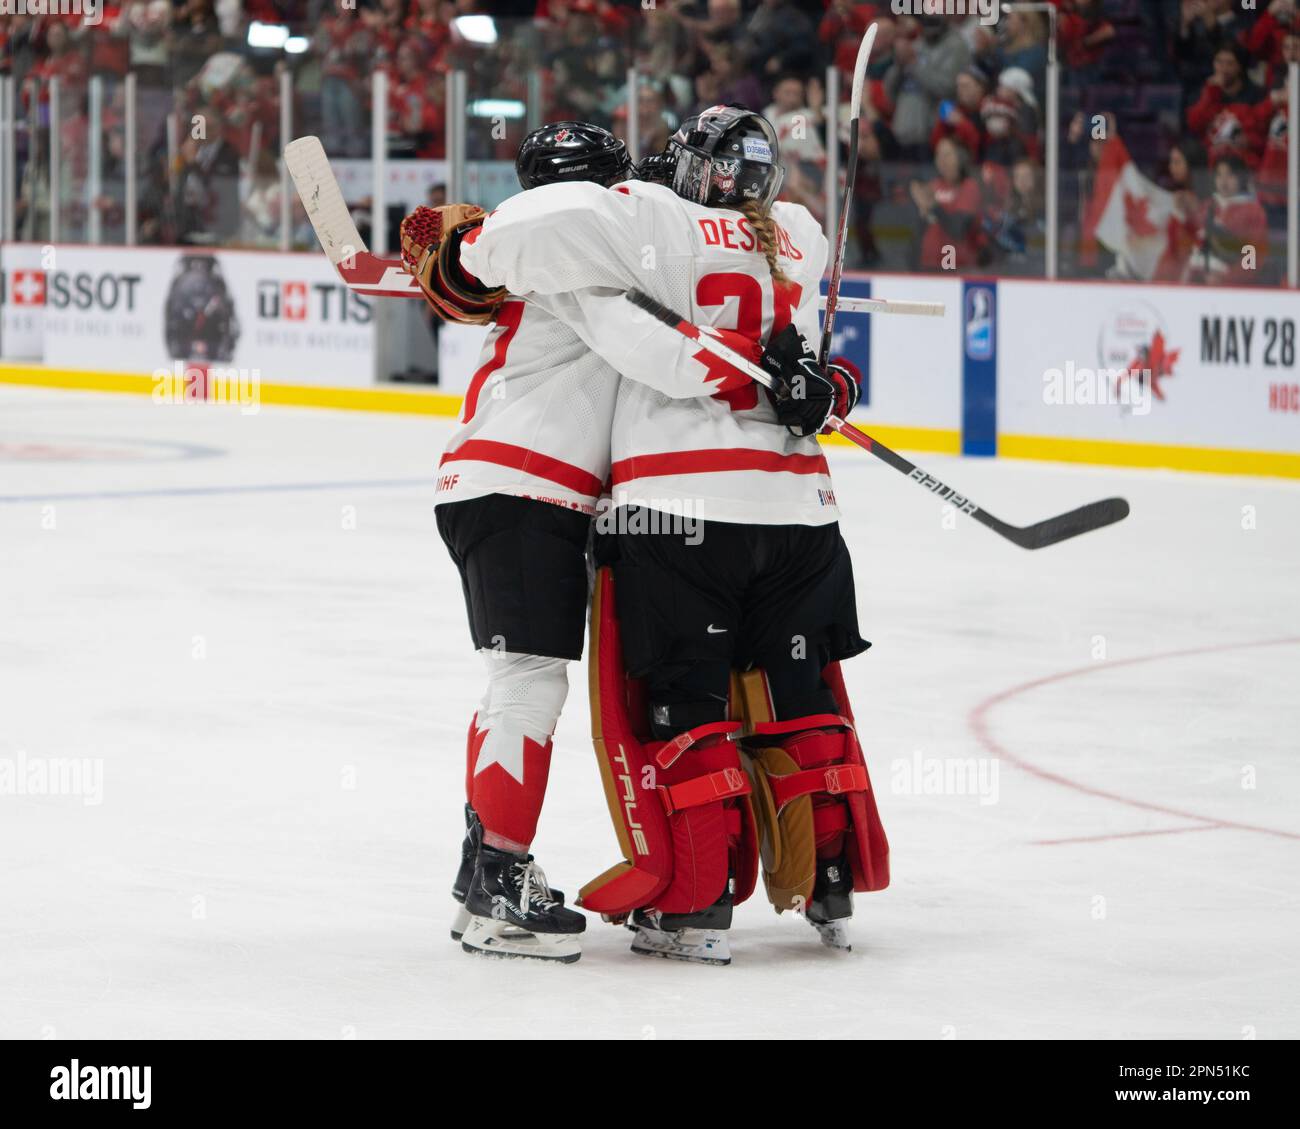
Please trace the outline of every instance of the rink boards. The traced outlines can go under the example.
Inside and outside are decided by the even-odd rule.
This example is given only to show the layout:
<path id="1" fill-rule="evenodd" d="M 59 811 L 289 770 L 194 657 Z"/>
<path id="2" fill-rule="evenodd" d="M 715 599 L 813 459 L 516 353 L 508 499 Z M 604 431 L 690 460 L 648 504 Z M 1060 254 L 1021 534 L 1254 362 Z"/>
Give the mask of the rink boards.
<path id="1" fill-rule="evenodd" d="M 840 315 L 835 351 L 853 361 L 864 375 L 864 397 L 853 419 L 891 444 L 922 451 L 1300 477 L 1300 380 L 1296 366 L 1299 303 L 1296 292 L 892 275 L 846 276 L 845 293 L 859 296 L 943 302 L 946 318 Z M 163 377 L 194 358 L 185 349 L 217 350 L 208 360 L 256 378 L 262 402 L 452 415 L 477 365 L 481 329 L 448 326 L 440 340 L 441 391 L 419 391 L 378 384 L 374 302 L 345 291 L 322 255 L 191 249 L 12 245 L 0 247 L 0 382 L 151 393 Z M 194 347 L 177 318 L 187 291 L 210 294 L 210 307 L 235 328 Z"/>

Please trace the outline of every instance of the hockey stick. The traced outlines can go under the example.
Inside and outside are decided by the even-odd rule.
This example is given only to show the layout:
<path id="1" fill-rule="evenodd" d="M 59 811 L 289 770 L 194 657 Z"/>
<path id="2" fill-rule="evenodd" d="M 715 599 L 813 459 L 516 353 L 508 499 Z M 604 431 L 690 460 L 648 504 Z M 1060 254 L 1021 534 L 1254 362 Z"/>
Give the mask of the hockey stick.
<path id="1" fill-rule="evenodd" d="M 419 298 L 423 295 L 413 277 L 404 269 L 400 258 L 380 258 L 368 250 L 349 213 L 340 188 L 319 139 L 314 136 L 303 136 L 285 146 L 284 159 L 296 189 L 323 249 L 348 287 L 358 293 L 373 296 Z M 839 298 L 838 306 L 845 312 L 942 317 L 946 310 L 942 303 L 850 297 Z"/>
<path id="2" fill-rule="evenodd" d="M 850 212 L 857 171 L 859 144 L 859 129 L 862 101 L 867 68 L 879 26 L 873 23 L 868 29 L 860 45 L 855 64 L 851 91 L 848 159 L 842 196 L 836 245 L 831 275 L 828 287 L 819 360 L 824 369 L 829 359 L 834 324 L 839 303 L 839 295 L 849 227 Z"/>
<path id="3" fill-rule="evenodd" d="M 934 302 L 908 301 L 856 297 L 837 296 L 836 303 L 836 312 L 942 317 L 947 313 L 945 303 Z M 829 311 L 831 298 L 827 295 L 820 299 L 821 307 Z M 828 317 L 834 316 L 828 313 Z"/>
<path id="4" fill-rule="evenodd" d="M 1041 549 L 1121 521 L 1129 515 L 1130 507 L 1125 499 L 1112 497 L 1026 527 L 1017 527 L 997 518 L 905 458 L 842 419 L 832 416 L 828 422 L 830 428 L 921 485 L 941 500 L 948 502 L 973 519 L 1016 545 L 1029 550 Z M 642 291 L 633 289 L 624 295 L 630 302 L 768 388 L 772 386 L 772 378 L 765 370 Z"/>
<path id="5" fill-rule="evenodd" d="M 422 297 L 418 284 L 403 267 L 400 259 L 382 259 L 371 254 L 356 228 L 321 143 L 316 136 L 305 136 L 290 142 L 284 149 L 284 160 L 307 215 L 325 252 L 348 287 L 363 295 Z"/>

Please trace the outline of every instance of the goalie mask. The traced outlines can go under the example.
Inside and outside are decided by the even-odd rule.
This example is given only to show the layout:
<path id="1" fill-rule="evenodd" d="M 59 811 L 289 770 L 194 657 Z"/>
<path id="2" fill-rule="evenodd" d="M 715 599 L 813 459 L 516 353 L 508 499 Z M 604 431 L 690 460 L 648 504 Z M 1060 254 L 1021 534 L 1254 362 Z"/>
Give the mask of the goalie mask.
<path id="1" fill-rule="evenodd" d="M 530 133 L 521 144 L 516 160 L 516 170 L 521 187 L 527 190 L 543 185 L 575 181 L 590 182 L 607 187 L 628 179 L 633 175 L 633 167 L 624 142 L 605 129 L 592 124 L 574 121 L 562 121 L 544 126 Z"/>
<path id="2" fill-rule="evenodd" d="M 768 209 L 779 193 L 784 180 L 776 132 L 765 118 L 741 106 L 724 105 L 708 108 L 696 118 L 687 120 L 669 142 L 669 153 L 676 157 L 670 186 L 682 198 L 708 206 L 739 207 L 748 202 L 755 202 L 764 210 Z"/>

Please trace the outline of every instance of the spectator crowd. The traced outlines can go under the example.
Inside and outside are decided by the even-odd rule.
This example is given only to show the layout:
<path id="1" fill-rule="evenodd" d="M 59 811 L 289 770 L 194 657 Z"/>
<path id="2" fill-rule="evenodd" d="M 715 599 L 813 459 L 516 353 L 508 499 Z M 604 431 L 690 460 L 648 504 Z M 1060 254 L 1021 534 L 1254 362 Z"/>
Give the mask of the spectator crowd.
<path id="1" fill-rule="evenodd" d="M 43 151 L 59 143 L 67 159 L 60 214 L 65 231 L 85 223 L 87 207 L 99 209 L 106 239 L 122 228 L 123 75 L 136 73 L 140 100 L 140 236 L 143 241 L 273 244 L 278 234 L 279 73 L 292 73 L 295 133 L 318 132 L 334 157 L 370 156 L 373 73 L 387 74 L 388 155 L 436 160 L 446 154 L 446 74 L 464 71 L 469 95 L 466 153 L 473 160 L 510 160 L 526 128 L 523 107 L 541 105 L 540 119 L 583 118 L 628 135 L 629 67 L 636 70 L 636 152 L 658 152 L 683 118 L 718 102 L 740 102 L 765 112 L 778 128 L 787 167 L 785 195 L 825 217 L 828 70 L 839 71 L 838 98 L 846 102 L 857 45 L 870 22 L 880 22 L 858 141 L 862 158 L 852 210 L 856 266 L 1041 274 L 1045 241 L 1044 133 L 1051 23 L 1046 12 L 1014 9 L 989 26 L 977 16 L 929 14 L 943 4 L 801 0 L 166 0 L 105 0 L 101 23 L 88 27 L 75 16 L 15 15 L 0 21 L 0 70 L 17 83 L 23 221 L 29 234 L 43 229 Z M 1285 227 L 1288 63 L 1300 58 L 1300 21 L 1294 0 L 1052 0 L 1061 70 L 1062 218 L 1067 274 L 1121 274 L 1123 266 L 1085 237 L 1086 216 L 1106 143 L 1122 138 L 1134 161 L 1175 200 L 1162 278 L 1197 280 L 1210 256 L 1230 263 L 1239 245 L 1278 246 Z M 86 204 L 87 80 L 104 75 L 102 196 Z M 50 121 L 49 79 L 60 79 L 59 121 Z M 284 30 L 290 43 L 248 34 L 253 24 Z M 837 148 L 847 147 L 847 106 L 839 106 Z"/>

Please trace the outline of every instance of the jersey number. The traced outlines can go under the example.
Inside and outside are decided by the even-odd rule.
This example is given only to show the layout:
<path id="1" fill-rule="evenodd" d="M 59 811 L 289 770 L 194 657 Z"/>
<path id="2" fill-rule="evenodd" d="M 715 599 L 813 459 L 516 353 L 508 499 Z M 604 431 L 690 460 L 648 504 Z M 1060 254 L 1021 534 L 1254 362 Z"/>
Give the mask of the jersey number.
<path id="1" fill-rule="evenodd" d="M 703 276 L 697 284 L 696 305 L 701 308 L 719 307 L 732 298 L 737 299 L 736 325 L 727 327 L 754 341 L 762 341 L 763 287 L 758 278 L 748 274 L 721 272 Z M 790 323 L 801 296 L 801 287 L 793 282 L 777 282 L 773 279 L 774 311 L 772 335 L 778 334 Z M 754 409 L 758 402 L 758 386 L 752 383 L 740 388 L 714 394 L 714 398 L 727 402 L 734 412 Z M 710 373 L 725 366 L 725 362 L 702 350 L 693 357 L 706 366 Z"/>

